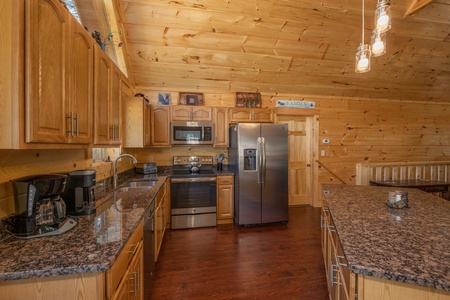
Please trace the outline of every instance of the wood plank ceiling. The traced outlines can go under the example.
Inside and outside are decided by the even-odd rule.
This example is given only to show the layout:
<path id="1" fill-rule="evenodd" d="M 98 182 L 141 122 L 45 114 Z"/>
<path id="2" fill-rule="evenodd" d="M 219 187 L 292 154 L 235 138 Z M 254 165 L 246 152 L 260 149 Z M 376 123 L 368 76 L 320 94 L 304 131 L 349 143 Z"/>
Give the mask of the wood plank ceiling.
<path id="1" fill-rule="evenodd" d="M 415 1 L 409 0 L 391 0 L 393 20 L 391 29 L 387 34 L 387 54 L 372 58 L 372 71 L 360 75 L 354 72 L 354 59 L 357 47 L 361 41 L 361 0 L 355 0 L 195 0 L 117 0 L 119 21 L 124 28 L 129 72 L 134 80 L 137 88 L 158 88 L 167 90 L 230 91 L 256 91 L 273 94 L 320 95 L 327 96 L 450 102 L 450 0 L 435 0 L 411 15 L 406 15 Z M 365 42 L 370 44 L 370 37 L 373 26 L 373 13 L 378 0 L 365 0 Z"/>

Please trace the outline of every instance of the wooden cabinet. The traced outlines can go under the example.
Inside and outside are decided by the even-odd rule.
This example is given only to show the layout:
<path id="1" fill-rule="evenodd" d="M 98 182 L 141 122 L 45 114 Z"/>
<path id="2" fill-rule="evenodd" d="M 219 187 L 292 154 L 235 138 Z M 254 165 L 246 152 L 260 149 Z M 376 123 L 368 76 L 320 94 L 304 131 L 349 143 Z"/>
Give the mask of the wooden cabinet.
<path id="1" fill-rule="evenodd" d="M 122 146 L 125 148 L 142 148 L 150 146 L 150 127 L 151 105 L 141 97 L 127 97 L 123 95 L 122 99 L 123 107 L 123 141 Z"/>
<path id="2" fill-rule="evenodd" d="M 332 219 L 327 207 L 322 207 L 321 224 L 321 232 L 322 248 L 327 278 L 328 288 L 331 300 L 347 300 L 354 299 L 355 291 L 355 276 L 350 273 L 347 262 Z"/>
<path id="3" fill-rule="evenodd" d="M 212 107 L 201 107 L 179 106 L 172 106 L 171 113 L 171 120 L 174 121 L 212 121 Z"/>
<path id="4" fill-rule="evenodd" d="M 121 72 L 108 57 L 99 47 L 95 46 L 94 57 L 94 121 L 94 144 L 99 145 L 119 145 L 121 142 L 120 129 L 121 131 L 121 111 L 120 107 L 121 103 Z"/>
<path id="5" fill-rule="evenodd" d="M 69 22 L 68 13 L 58 0 L 38 0 L 25 2 L 25 79 L 25 141 L 43 143 L 65 143 L 67 139 L 66 130 L 66 103 L 69 98 Z"/>
<path id="6" fill-rule="evenodd" d="M 143 291 L 144 278 L 143 277 L 143 245 L 144 244 L 140 243 L 138 248 L 125 273 L 114 295 L 113 300 L 138 300 L 144 298 Z"/>
<path id="7" fill-rule="evenodd" d="M 216 107 L 213 109 L 214 123 L 214 142 L 213 147 L 229 147 L 229 132 L 228 111 L 228 107 Z"/>
<path id="8" fill-rule="evenodd" d="M 170 228 L 171 220 L 171 199 L 170 192 L 171 184 L 170 177 L 168 177 L 165 183 L 165 194 L 164 213 L 165 229 Z"/>
<path id="9" fill-rule="evenodd" d="M 269 109 L 257 108 L 230 108 L 230 123 L 246 122 L 267 123 L 273 123 L 273 110 Z"/>
<path id="10" fill-rule="evenodd" d="M 143 280 L 143 269 L 142 265 L 143 261 L 143 241 L 142 243 L 143 235 L 143 224 L 141 222 L 126 244 L 111 268 L 111 269 L 106 272 L 106 286 L 108 298 L 117 299 L 143 299 L 143 292 L 142 288 Z"/>
<path id="11" fill-rule="evenodd" d="M 228 223 L 232 223 L 234 216 L 234 176 L 225 176 L 217 176 L 217 218 L 219 224 Z"/>
<path id="12" fill-rule="evenodd" d="M 151 107 L 151 146 L 170 146 L 170 121 L 169 106 L 157 105 Z"/>
<path id="13" fill-rule="evenodd" d="M 70 48 L 69 55 L 70 59 L 69 72 L 69 105 L 67 105 L 66 116 L 67 132 L 70 142 L 88 144 L 92 143 L 93 103 L 93 71 L 94 43 L 88 32 L 83 28 L 75 18 L 70 18 Z"/>

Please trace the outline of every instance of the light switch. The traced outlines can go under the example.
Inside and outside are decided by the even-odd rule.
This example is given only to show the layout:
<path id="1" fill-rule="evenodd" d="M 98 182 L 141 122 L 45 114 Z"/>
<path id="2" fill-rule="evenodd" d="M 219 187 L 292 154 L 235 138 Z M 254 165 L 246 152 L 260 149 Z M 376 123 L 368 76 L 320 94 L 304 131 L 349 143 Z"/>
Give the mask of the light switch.
<path id="1" fill-rule="evenodd" d="M 321 150 L 321 155 L 323 158 L 326 154 L 325 155 L 325 150 Z"/>

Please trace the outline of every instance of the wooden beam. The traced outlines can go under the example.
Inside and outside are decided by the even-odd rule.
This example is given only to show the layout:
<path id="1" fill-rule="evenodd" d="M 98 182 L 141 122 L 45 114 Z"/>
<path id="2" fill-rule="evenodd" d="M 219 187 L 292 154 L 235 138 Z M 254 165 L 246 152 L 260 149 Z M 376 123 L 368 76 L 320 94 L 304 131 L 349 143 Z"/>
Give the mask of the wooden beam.
<path id="1" fill-rule="evenodd" d="M 409 8 L 404 17 L 413 15 L 415 13 L 426 6 L 434 2 L 436 0 L 414 0 L 412 4 Z"/>

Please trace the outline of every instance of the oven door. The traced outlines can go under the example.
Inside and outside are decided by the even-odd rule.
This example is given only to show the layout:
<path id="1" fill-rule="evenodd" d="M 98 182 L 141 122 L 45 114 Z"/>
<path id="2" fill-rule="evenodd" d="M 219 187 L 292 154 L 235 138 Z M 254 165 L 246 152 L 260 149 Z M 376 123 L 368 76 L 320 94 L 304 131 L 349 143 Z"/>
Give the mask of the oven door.
<path id="1" fill-rule="evenodd" d="M 172 222 L 171 229 L 189 228 L 211 226 L 216 226 L 216 177 L 199 177 L 195 178 L 171 178 L 171 208 Z"/>

